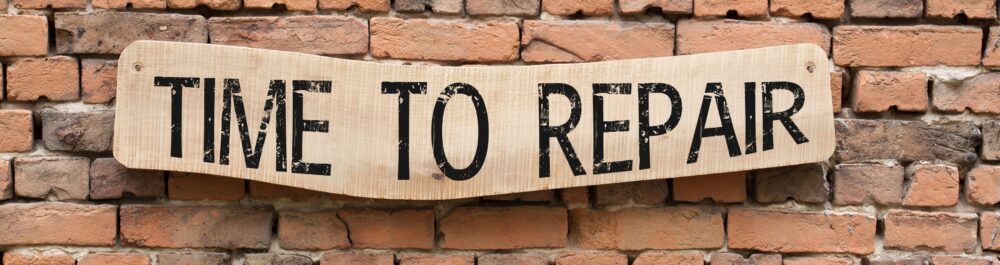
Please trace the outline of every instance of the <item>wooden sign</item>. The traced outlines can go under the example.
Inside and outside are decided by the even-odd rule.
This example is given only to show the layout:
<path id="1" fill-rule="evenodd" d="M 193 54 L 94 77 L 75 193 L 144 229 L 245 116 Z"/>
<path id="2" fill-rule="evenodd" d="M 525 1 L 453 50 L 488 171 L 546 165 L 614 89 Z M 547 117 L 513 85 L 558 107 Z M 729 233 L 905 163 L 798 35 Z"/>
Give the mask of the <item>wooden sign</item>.
<path id="1" fill-rule="evenodd" d="M 835 144 L 827 53 L 813 44 L 683 56 L 587 63 L 517 66 L 419 66 L 346 60 L 287 52 L 213 45 L 142 41 L 130 45 L 120 57 L 113 155 L 129 168 L 192 172 L 241 178 L 352 196 L 393 199 L 449 199 L 739 171 L 822 161 L 831 157 Z"/>

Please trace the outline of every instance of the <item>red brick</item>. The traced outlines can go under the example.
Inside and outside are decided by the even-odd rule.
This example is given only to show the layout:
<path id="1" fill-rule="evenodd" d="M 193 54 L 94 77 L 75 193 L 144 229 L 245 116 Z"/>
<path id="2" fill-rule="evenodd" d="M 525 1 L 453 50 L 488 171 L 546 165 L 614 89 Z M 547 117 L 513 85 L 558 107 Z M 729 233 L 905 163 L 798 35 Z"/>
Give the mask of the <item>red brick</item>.
<path id="1" fill-rule="evenodd" d="M 560 190 L 560 196 L 563 202 L 570 204 L 590 204 L 589 193 L 589 187 L 575 187 L 573 188 L 568 188 Z"/>
<path id="2" fill-rule="evenodd" d="M 996 120 L 984 120 L 981 124 L 982 138 L 983 140 L 980 158 L 984 160 L 1000 160 L 1000 121 Z"/>
<path id="3" fill-rule="evenodd" d="M 851 17 L 872 18 L 913 18 L 920 17 L 924 8 L 922 0 L 850 0 Z"/>
<path id="4" fill-rule="evenodd" d="M 980 74 L 960 82 L 934 82 L 933 91 L 934 105 L 935 109 L 947 112 L 963 112 L 967 109 L 975 113 L 985 113 L 996 114 L 1000 112 L 1000 87 L 994 85 L 1000 81 L 1000 73 L 988 72 Z"/>
<path id="5" fill-rule="evenodd" d="M 733 253 L 715 253 L 711 255 L 710 264 L 713 265 L 782 265 L 782 259 L 781 255 L 775 254 L 753 254 L 746 258 L 739 254 Z"/>
<path id="6" fill-rule="evenodd" d="M 976 125 L 969 122 L 943 122 L 931 124 L 921 121 L 875 120 L 845 119 L 838 119 L 834 121 L 837 140 L 837 148 L 834 156 L 838 161 L 847 162 L 893 159 L 905 162 L 942 160 L 957 163 L 968 163 L 977 160 L 976 149 L 981 138 L 981 134 Z"/>
<path id="7" fill-rule="evenodd" d="M 983 55 L 982 64 L 987 67 L 1000 67 L 1000 26 L 989 27 L 987 34 L 989 38 L 985 44 L 985 51 Z"/>
<path id="8" fill-rule="evenodd" d="M 551 21 L 529 20 L 524 22 L 524 31 L 521 43 L 524 48 L 521 54 L 522 59 L 527 62 L 580 62 L 625 59 L 669 56 L 673 55 L 674 27 L 671 23 L 635 22 L 564 21 Z M 626 45 L 629 49 L 620 49 Z"/>
<path id="9" fill-rule="evenodd" d="M 81 84 L 83 99 L 84 102 L 93 104 L 100 103 L 109 103 L 115 98 L 116 90 L 117 64 L 117 60 L 83 59 L 81 65 Z"/>
<path id="10" fill-rule="evenodd" d="M 931 264 L 936 265 L 986 265 L 997 264 L 996 258 L 989 256 L 974 256 L 970 257 L 966 256 L 933 256 L 931 259 Z"/>
<path id="11" fill-rule="evenodd" d="M 661 264 L 680 265 L 704 265 L 704 255 L 700 252 L 693 251 L 679 252 L 646 251 L 637 256 L 632 265 L 657 265 Z"/>
<path id="12" fill-rule="evenodd" d="M 171 9 L 190 9 L 195 8 L 199 6 L 204 6 L 210 9 L 215 10 L 238 10 L 242 5 L 241 0 L 167 0 L 167 6 Z"/>
<path id="13" fill-rule="evenodd" d="M 115 245 L 116 229 L 116 205 L 88 205 L 54 202 L 41 202 L 39 203 L 13 203 L 0 205 L 0 232 L 0 246 L 56 245 L 93 246 L 111 246 Z"/>
<path id="14" fill-rule="evenodd" d="M 0 34 L 0 56 L 43 56 L 47 54 L 48 48 L 48 22 L 45 16 L 19 15 L 0 15 L 0 28 L 4 29 Z M 6 9 L 6 1 L 0 1 L 4 5 L 0 10 Z"/>
<path id="15" fill-rule="evenodd" d="M 538 191 L 518 193 L 508 194 L 489 196 L 483 198 L 484 200 L 505 201 L 512 201 L 535 202 L 552 201 L 555 199 L 555 195 L 554 191 L 550 190 L 541 190 L 543 191 Z"/>
<path id="16" fill-rule="evenodd" d="M 673 179 L 673 192 L 675 201 L 694 202 L 698 202 L 707 199 L 709 199 L 717 203 L 741 203 L 745 201 L 747 196 L 746 191 L 746 172 L 734 172 L 727 173 L 690 177 L 678 178 Z"/>
<path id="17" fill-rule="evenodd" d="M 997 18 L 997 9 L 995 1 L 989 0 L 926 0 L 926 16 L 933 17 L 956 18 L 959 14 L 963 14 L 970 19 L 992 19 Z"/>
<path id="18" fill-rule="evenodd" d="M 761 203 L 783 203 L 790 199 L 800 203 L 821 203 L 826 202 L 829 192 L 829 187 L 826 180 L 826 169 L 822 164 L 808 164 L 766 169 L 756 171 L 754 175 L 755 199 Z"/>
<path id="19" fill-rule="evenodd" d="M 941 64 L 955 66 L 978 65 L 981 57 L 982 39 L 983 33 L 980 28 L 960 26 L 935 26 L 929 25 L 907 26 L 862 26 L 847 25 L 834 27 L 833 58 L 835 63 L 842 66 L 861 67 L 867 66 L 878 67 L 931 66 Z"/>
<path id="20" fill-rule="evenodd" d="M 979 237 L 983 250 L 1000 250 L 1000 240 L 998 240 L 998 234 L 1000 234 L 1000 213 L 996 212 L 982 212 L 979 221 Z"/>
<path id="21" fill-rule="evenodd" d="M 165 9 L 167 6 L 167 0 L 93 0 L 92 4 L 94 8 L 109 9 L 124 9 L 128 8 L 143 9 Z"/>
<path id="22" fill-rule="evenodd" d="M 330 198 L 329 194 L 316 191 L 262 182 L 250 181 L 249 188 L 249 196 L 255 200 L 266 200 L 271 201 L 284 200 L 286 199 L 295 202 L 315 201 L 326 200 Z"/>
<path id="23" fill-rule="evenodd" d="M 886 257 L 887 258 L 879 258 L 873 259 L 869 258 L 865 258 L 865 263 L 861 264 L 872 265 L 923 265 L 927 264 L 926 257 L 913 257 L 899 258 L 895 259 Z"/>
<path id="24" fill-rule="evenodd" d="M 76 107 L 45 107 L 38 111 L 42 122 L 42 138 L 47 149 L 51 150 L 81 152 L 111 152 L 115 113 L 113 109 L 80 109 Z"/>
<path id="25" fill-rule="evenodd" d="M 440 221 L 441 247 L 447 249 L 462 249 L 466 250 L 489 249 L 551 248 L 565 247 L 568 217 L 565 208 L 523 206 L 525 207 L 460 207 L 455 209 L 446 217 Z"/>
<path id="26" fill-rule="evenodd" d="M 854 261 L 850 258 L 843 257 L 827 256 L 823 256 L 819 257 L 795 257 L 787 258 L 783 259 L 783 265 L 855 265 Z"/>
<path id="27" fill-rule="evenodd" d="M 971 253 L 976 250 L 977 228 L 977 215 L 968 213 L 922 212 L 892 209 L 884 216 L 885 236 L 884 248 L 908 251 L 942 251 L 952 253 Z"/>
<path id="28" fill-rule="evenodd" d="M 225 253 L 214 253 L 201 252 L 197 253 L 159 253 L 156 255 L 158 260 L 158 265 L 225 265 L 229 260 L 229 255 Z"/>
<path id="29" fill-rule="evenodd" d="M 357 8 L 359 11 L 364 12 L 385 13 L 389 11 L 390 7 L 390 0 L 319 0 L 318 6 L 320 10 L 347 10 L 353 7 Z"/>
<path id="30" fill-rule="evenodd" d="M 429 9 L 436 14 L 461 14 L 464 7 L 464 0 L 393 0 L 393 8 L 398 12 L 410 13 L 415 12 L 419 13 Z"/>
<path id="31" fill-rule="evenodd" d="M 605 185 L 595 186 L 594 199 L 598 205 L 613 205 L 636 204 L 659 204 L 665 201 L 669 193 L 669 188 L 666 180 L 652 180 L 648 181 L 631 182 Z"/>
<path id="32" fill-rule="evenodd" d="M 14 101 L 34 101 L 43 97 L 51 101 L 71 101 L 79 99 L 79 69 L 75 58 L 64 56 L 56 56 L 41 58 L 26 58 L 15 60 L 8 65 L 6 70 L 7 90 L 7 99 Z"/>
<path id="33" fill-rule="evenodd" d="M 371 43 L 371 52 L 374 57 L 413 60 L 451 61 L 466 62 L 510 62 L 516 60 L 518 56 L 519 29 L 517 24 L 513 22 L 495 21 L 479 22 L 452 20 L 406 19 L 383 17 L 370 19 Z"/>
<path id="34" fill-rule="evenodd" d="M 736 12 L 737 15 L 741 17 L 763 17 L 768 15 L 768 0 L 694 0 L 694 15 L 698 17 L 706 16 L 717 17 L 724 17 L 730 12 Z"/>
<path id="35" fill-rule="evenodd" d="M 549 258 L 540 255 L 530 254 L 486 254 L 477 258 L 477 265 L 545 265 L 549 264 Z"/>
<path id="36" fill-rule="evenodd" d="M 217 200 L 232 201 L 239 200 L 244 196 L 245 190 L 245 181 L 241 179 L 218 176 L 190 173 L 171 172 L 168 178 L 167 184 L 168 198 L 178 200 Z"/>
<path id="37" fill-rule="evenodd" d="M 159 171 L 128 169 L 122 165 L 113 158 L 98 158 L 91 163 L 90 172 L 90 199 L 119 199 L 125 197 L 161 197 L 165 195 L 164 179 L 163 172 Z"/>
<path id="38" fill-rule="evenodd" d="M 953 206 L 957 204 L 959 196 L 959 171 L 956 166 L 944 164 L 915 164 L 910 166 L 909 172 L 912 173 L 911 182 L 903 200 L 903 206 L 936 207 Z"/>
<path id="39" fill-rule="evenodd" d="M 840 71 L 831 72 L 831 90 L 833 109 L 834 113 L 840 113 L 842 106 L 842 97 L 843 91 L 844 73 Z"/>
<path id="40" fill-rule="evenodd" d="M 0 201 L 10 199 L 13 197 L 13 180 L 12 175 L 11 164 L 9 160 L 4 159 L 0 159 Z"/>
<path id="41" fill-rule="evenodd" d="M 540 9 L 540 0 L 515 0 L 505 1 L 483 0 L 468 0 L 466 3 L 466 12 L 471 15 L 496 15 L 519 16 L 534 16 L 538 14 Z"/>
<path id="42" fill-rule="evenodd" d="M 929 104 L 927 78 L 926 74 L 919 72 L 878 71 L 861 70 L 854 75 L 854 89 L 851 94 L 855 112 L 885 112 L 894 107 L 899 111 L 926 112 Z"/>
<path id="43" fill-rule="evenodd" d="M 967 174 L 967 198 L 969 202 L 984 205 L 992 205 L 1000 202 L 1000 167 L 989 165 L 979 165 L 971 169 Z"/>
<path id="44" fill-rule="evenodd" d="M 120 219 L 121 241 L 123 245 L 141 247 L 190 248 L 230 248 L 267 249 L 270 245 L 273 212 L 269 209 L 255 208 L 209 207 L 180 206 L 125 205 L 121 207 Z"/>
<path id="45" fill-rule="evenodd" d="M 91 253 L 82 257 L 76 265 L 148 265 L 152 263 L 149 256 L 145 254 L 135 253 Z"/>
<path id="46" fill-rule="evenodd" d="M 471 255 L 464 255 L 460 254 L 456 255 L 440 255 L 425 253 L 405 253 L 399 255 L 400 265 L 471 265 L 475 264 L 475 257 Z"/>
<path id="47" fill-rule="evenodd" d="M 321 15 L 323 16 L 260 17 L 214 17 L 209 20 L 209 28 L 211 43 L 307 53 L 322 55 L 345 55 L 364 54 L 368 52 L 368 25 L 362 20 L 354 17 Z"/>
<path id="48" fill-rule="evenodd" d="M 285 211 L 279 214 L 278 229 L 278 237 L 279 243 L 283 249 L 306 250 L 323 250 L 347 248 L 351 246 L 348 236 L 347 226 L 338 218 L 336 211 L 304 212 Z"/>
<path id="49" fill-rule="evenodd" d="M 49 8 L 56 9 L 81 9 L 86 7 L 87 3 L 83 0 L 10 0 L 14 7 L 20 9 L 45 9 Z"/>
<path id="50" fill-rule="evenodd" d="M 628 257 L 624 254 L 612 252 L 561 252 L 556 258 L 556 265 L 628 265 Z"/>
<path id="51" fill-rule="evenodd" d="M 555 15 L 564 16 L 579 14 L 590 16 L 610 15 L 613 11 L 613 0 L 543 0 L 541 5 L 544 12 Z"/>
<path id="52" fill-rule="evenodd" d="M 832 20 L 839 19 L 845 14 L 845 1 L 839 0 L 772 0 L 770 6 L 770 12 L 772 16 L 797 17 L 801 17 L 807 14 L 816 19 L 827 19 Z"/>
<path id="53" fill-rule="evenodd" d="M 90 162 L 88 158 L 82 157 L 47 156 L 36 156 L 34 157 L 17 157 L 14 162 L 14 190 L 16 195 L 20 197 L 37 198 L 44 199 L 50 195 L 59 200 L 86 200 L 89 193 L 89 173 Z"/>
<path id="54" fill-rule="evenodd" d="M 33 125 L 32 112 L 29 110 L 22 110 L 9 109 L 5 110 L 0 110 L 0 152 L 24 152 L 31 151 L 33 146 Z"/>
<path id="55" fill-rule="evenodd" d="M 870 201 L 880 205 L 898 205 L 902 202 L 905 171 L 903 167 L 899 165 L 873 164 L 841 164 L 836 166 L 833 185 L 835 188 L 833 201 L 835 205 L 857 205 L 864 204 Z"/>
<path id="56" fill-rule="evenodd" d="M 206 43 L 208 39 L 207 24 L 204 17 L 200 15 L 163 14 L 130 12 L 63 13 L 61 13 L 55 13 L 56 51 L 62 54 L 119 54 L 128 45 L 137 40 L 157 40 L 183 42 Z"/>
<path id="57" fill-rule="evenodd" d="M 815 44 L 827 51 L 830 51 L 830 32 L 823 25 L 808 23 L 784 23 L 769 21 L 746 21 L 727 19 L 723 20 L 681 20 L 677 27 L 677 54 L 681 55 L 723 51 L 747 49 L 803 43 L 810 43 Z"/>
<path id="58" fill-rule="evenodd" d="M 397 248 L 430 249 L 434 246 L 435 230 L 435 214 L 433 210 L 385 210 L 363 209 L 341 209 L 338 214 L 348 227 L 351 240 L 354 248 Z"/>
<path id="59" fill-rule="evenodd" d="M 69 255 L 61 253 L 50 253 L 28 252 L 8 252 L 3 255 L 4 264 L 11 265 L 74 265 L 75 261 L 73 257 Z"/>
<path id="60" fill-rule="evenodd" d="M 328 252 L 323 255 L 320 261 L 320 265 L 394 265 L 394 256 L 390 253 L 379 253 L 357 252 L 348 252 L 340 253 Z"/>
<path id="61" fill-rule="evenodd" d="M 649 10 L 656 10 L 664 14 L 671 15 L 685 15 L 693 13 L 693 0 L 618 0 L 621 13 L 626 14 L 643 14 Z"/>
<path id="62" fill-rule="evenodd" d="M 246 254 L 244 265 L 271 265 L 273 264 L 278 265 L 313 265 L 312 259 L 306 256 L 297 254 L 288 254 L 266 253 L 256 253 L 252 254 Z"/>
<path id="63" fill-rule="evenodd" d="M 723 246 L 724 230 L 722 214 L 717 211 L 698 207 L 683 206 L 663 208 L 627 208 L 614 211 L 585 209 L 571 209 L 570 236 L 578 246 L 588 249 L 629 250 L 660 249 L 699 249 L 718 248 Z"/>
<path id="64" fill-rule="evenodd" d="M 316 11 L 318 5 L 317 0 L 244 0 L 243 3 L 245 9 L 272 9 L 276 6 L 282 5 L 289 11 Z"/>
<path id="65" fill-rule="evenodd" d="M 877 219 L 873 216 L 855 213 L 815 212 L 792 212 L 746 209 L 730 209 L 728 216 L 728 247 L 732 249 L 746 249 L 759 251 L 789 253 L 838 253 L 869 254 L 874 251 Z"/>

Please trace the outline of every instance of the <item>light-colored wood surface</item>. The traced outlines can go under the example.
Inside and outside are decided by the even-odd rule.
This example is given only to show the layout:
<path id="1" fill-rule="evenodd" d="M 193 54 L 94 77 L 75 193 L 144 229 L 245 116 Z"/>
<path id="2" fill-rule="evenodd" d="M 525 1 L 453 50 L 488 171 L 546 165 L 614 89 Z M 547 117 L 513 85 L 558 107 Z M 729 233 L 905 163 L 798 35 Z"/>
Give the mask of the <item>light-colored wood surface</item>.
<path id="1" fill-rule="evenodd" d="M 475 66 L 455 67 L 415 66 L 336 59 L 296 53 L 215 45 L 140 41 L 129 46 L 120 57 L 113 155 L 129 168 L 192 172 L 234 177 L 353 196 L 392 199 L 449 199 L 738 171 L 822 161 L 831 155 L 835 147 L 828 58 L 823 50 L 813 45 L 799 45 L 697 55 L 587 63 L 522 66 Z M 292 149 L 292 80 L 332 80 L 332 93 L 304 93 L 304 119 L 330 121 L 329 133 L 304 132 L 303 161 L 331 164 L 331 176 L 276 171 L 274 119 L 272 115 L 259 168 L 246 168 L 235 116 L 232 124 L 230 164 L 210 163 L 203 162 L 204 101 L 201 87 L 183 88 L 182 158 L 171 157 L 171 88 L 154 85 L 154 76 L 215 78 L 215 144 L 219 145 L 223 98 L 223 79 L 239 79 L 251 138 L 257 137 L 270 80 L 286 80 L 287 149 Z M 434 106 L 445 86 L 458 82 L 470 84 L 481 94 L 488 111 L 489 129 L 488 151 L 480 172 L 469 180 L 457 181 L 444 177 L 433 157 L 431 123 Z M 550 137 L 551 177 L 539 178 L 539 83 L 563 83 L 573 86 L 581 96 L 582 110 L 579 125 L 568 135 L 587 175 L 574 176 L 558 143 Z M 678 89 L 683 107 L 678 126 L 668 133 L 650 138 L 650 169 L 639 170 L 638 83 L 666 83 Z M 774 149 L 762 149 L 762 82 L 790 81 L 802 87 L 805 98 L 802 109 L 790 118 L 809 140 L 798 145 L 779 122 L 774 123 Z M 742 155 L 730 157 L 724 137 L 703 137 L 698 162 L 688 163 L 688 156 L 708 83 L 721 83 Z M 459 169 L 469 164 L 476 152 L 477 122 L 473 105 L 467 96 L 455 95 L 448 104 L 443 119 L 443 144 L 449 162 Z M 629 131 L 604 133 L 605 161 L 634 160 L 631 171 L 594 175 L 593 83 L 631 83 L 630 95 L 604 95 L 604 121 L 629 120 Z M 381 82 L 427 82 L 427 94 L 410 96 L 409 180 L 397 180 L 399 95 L 381 93 Z M 747 154 L 744 82 L 756 82 L 756 153 Z M 655 125 L 665 122 L 671 111 L 666 95 L 651 95 L 649 122 Z M 551 124 L 562 124 L 569 116 L 569 101 L 557 94 L 550 97 Z M 774 111 L 786 110 L 792 105 L 792 94 L 784 90 L 774 91 Z M 706 127 L 718 127 L 721 123 L 714 99 L 710 105 Z"/>

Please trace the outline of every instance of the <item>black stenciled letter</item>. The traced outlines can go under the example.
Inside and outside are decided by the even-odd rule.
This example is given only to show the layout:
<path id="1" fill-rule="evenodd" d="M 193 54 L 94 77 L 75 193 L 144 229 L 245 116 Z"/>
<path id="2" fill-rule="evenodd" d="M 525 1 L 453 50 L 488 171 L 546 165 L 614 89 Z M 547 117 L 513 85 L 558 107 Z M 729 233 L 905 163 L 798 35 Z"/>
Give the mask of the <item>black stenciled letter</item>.
<path id="1" fill-rule="evenodd" d="M 409 180 L 409 159 L 408 150 L 409 128 L 409 98 L 410 94 L 426 94 L 427 86 L 426 82 L 382 82 L 381 90 L 382 94 L 399 94 L 398 102 L 399 106 L 399 124 L 398 131 L 399 135 L 398 150 L 398 172 L 397 176 L 398 180 Z"/>
<path id="2" fill-rule="evenodd" d="M 585 175 L 586 173 L 568 137 L 568 133 L 572 131 L 580 121 L 581 115 L 581 98 L 576 90 L 570 85 L 558 83 L 541 83 L 539 87 L 539 141 L 540 145 L 539 162 L 539 178 L 550 177 L 550 138 L 555 137 L 567 160 L 574 176 Z M 550 126 L 549 95 L 558 94 L 565 96 L 569 100 L 571 109 L 570 115 L 567 121 L 560 125 L 556 126 Z"/>
<path id="3" fill-rule="evenodd" d="M 246 167 L 251 168 L 258 168 L 267 134 L 267 127 L 270 122 L 272 110 L 277 104 L 276 117 L 276 170 L 283 172 L 287 171 L 285 143 L 286 139 L 285 119 L 286 115 L 285 100 L 285 80 L 271 80 L 263 110 L 263 114 L 255 145 L 251 146 L 250 136 L 243 99 L 240 93 L 240 84 L 238 79 L 224 79 L 222 120 L 220 143 L 220 164 L 229 164 L 229 139 L 231 132 L 231 112 L 235 111 Z"/>
<path id="4" fill-rule="evenodd" d="M 623 120 L 605 121 L 603 116 L 604 104 L 604 99 L 600 94 L 614 94 L 627 95 L 631 93 L 631 84 L 625 83 L 604 84 L 603 83 L 593 84 L 593 93 L 594 111 L 593 109 L 594 139 L 593 145 L 594 151 L 593 157 L 594 169 L 594 174 L 599 174 L 629 171 L 632 169 L 632 160 L 604 162 L 604 132 L 625 132 L 629 130 L 629 120 Z"/>
<path id="5" fill-rule="evenodd" d="M 640 169 L 647 169 L 651 167 L 650 162 L 650 137 L 664 134 L 670 131 L 678 125 L 683 110 L 680 94 L 675 88 L 667 84 L 659 83 L 642 83 L 638 85 L 639 109 L 639 149 L 640 153 L 639 166 Z M 671 106 L 669 118 L 663 124 L 655 126 L 650 126 L 649 117 L 650 106 L 649 101 L 649 97 L 651 93 L 657 93 L 666 95 L 669 98 Z"/>
<path id="6" fill-rule="evenodd" d="M 722 88 L 721 83 L 711 83 L 707 84 L 705 93 L 701 107 L 699 116 L 688 157 L 687 162 L 689 164 L 697 162 L 700 150 L 702 139 L 706 137 L 723 136 L 725 139 L 730 157 L 741 155 L 740 149 L 731 119 L 730 114 Z M 708 113 L 713 98 L 715 98 L 718 112 L 720 116 L 721 127 L 705 128 Z"/>
<path id="7" fill-rule="evenodd" d="M 448 178 L 459 181 L 467 180 L 475 176 L 482 167 L 486 157 L 488 146 L 489 133 L 488 116 L 485 103 L 478 91 L 473 86 L 463 83 L 454 83 L 445 88 L 435 105 L 432 116 L 432 139 L 433 153 L 436 161 L 439 167 Z M 458 169 L 454 168 L 448 161 L 444 151 L 443 136 L 443 120 L 445 108 L 450 100 L 456 93 L 465 95 L 470 97 L 475 108 L 477 118 L 478 130 L 478 136 L 476 152 L 472 162 L 466 168 Z"/>
<path id="8" fill-rule="evenodd" d="M 805 100 L 804 91 L 799 85 L 789 82 L 763 82 L 764 92 L 762 99 L 763 109 L 763 149 L 766 151 L 774 148 L 773 135 L 773 121 L 780 121 L 794 141 L 798 144 L 806 143 L 810 140 L 801 132 L 791 119 L 791 116 L 795 114 L 802 109 Z M 786 90 L 792 93 L 794 97 L 792 106 L 786 110 L 778 112 L 773 112 L 773 101 L 772 92 L 775 90 Z"/>
<path id="9" fill-rule="evenodd" d="M 744 86 L 745 92 L 745 122 L 745 141 L 746 145 L 745 154 L 752 154 L 756 152 L 756 125 L 757 127 L 756 118 L 756 82 L 745 82 Z"/>
<path id="10" fill-rule="evenodd" d="M 293 80 L 293 128 L 292 151 L 292 172 L 328 176 L 331 174 L 331 165 L 323 163 L 310 163 L 302 161 L 303 137 L 303 132 L 321 132 L 326 133 L 329 129 L 329 121 L 323 120 L 303 120 L 304 102 L 304 92 L 325 93 L 331 93 L 332 89 L 332 81 L 317 81 Z M 283 128 L 278 129 L 283 131 Z"/>
<path id="11" fill-rule="evenodd" d="M 154 86 L 171 86 L 171 149 L 170 153 L 171 157 L 182 158 L 182 124 L 183 96 L 182 92 L 184 87 L 198 87 L 200 79 L 196 77 L 160 77 L 154 77 Z"/>
<path id="12" fill-rule="evenodd" d="M 204 101 L 204 119 L 203 162 L 210 163 L 214 163 L 215 144 L 214 140 L 215 134 L 214 130 L 215 128 L 215 82 L 215 78 L 205 78 L 203 99 Z"/>

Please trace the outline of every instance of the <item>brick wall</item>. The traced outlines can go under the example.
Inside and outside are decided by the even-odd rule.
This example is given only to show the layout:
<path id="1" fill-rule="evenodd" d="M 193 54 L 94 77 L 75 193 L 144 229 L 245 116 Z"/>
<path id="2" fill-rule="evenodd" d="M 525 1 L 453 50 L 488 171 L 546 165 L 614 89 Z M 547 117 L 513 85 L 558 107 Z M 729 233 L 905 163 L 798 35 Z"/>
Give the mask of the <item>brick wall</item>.
<path id="1" fill-rule="evenodd" d="M 153 0 L 0 0 L 0 59 L 4 79 L 0 118 L 0 251 L 5 265 L 32 264 L 483 264 L 757 264 L 996 264 L 1000 246 L 1000 164 L 1000 71 L 1000 23 L 995 0 L 393 0 Z M 440 65 L 564 63 L 692 54 L 804 42 L 814 43 L 828 51 L 836 72 L 832 74 L 838 148 L 829 162 L 747 172 L 435 202 L 392 201 L 351 198 L 234 179 L 182 173 L 127 170 L 110 157 L 117 55 L 137 38 L 212 43 L 287 50 L 359 60 Z"/>

